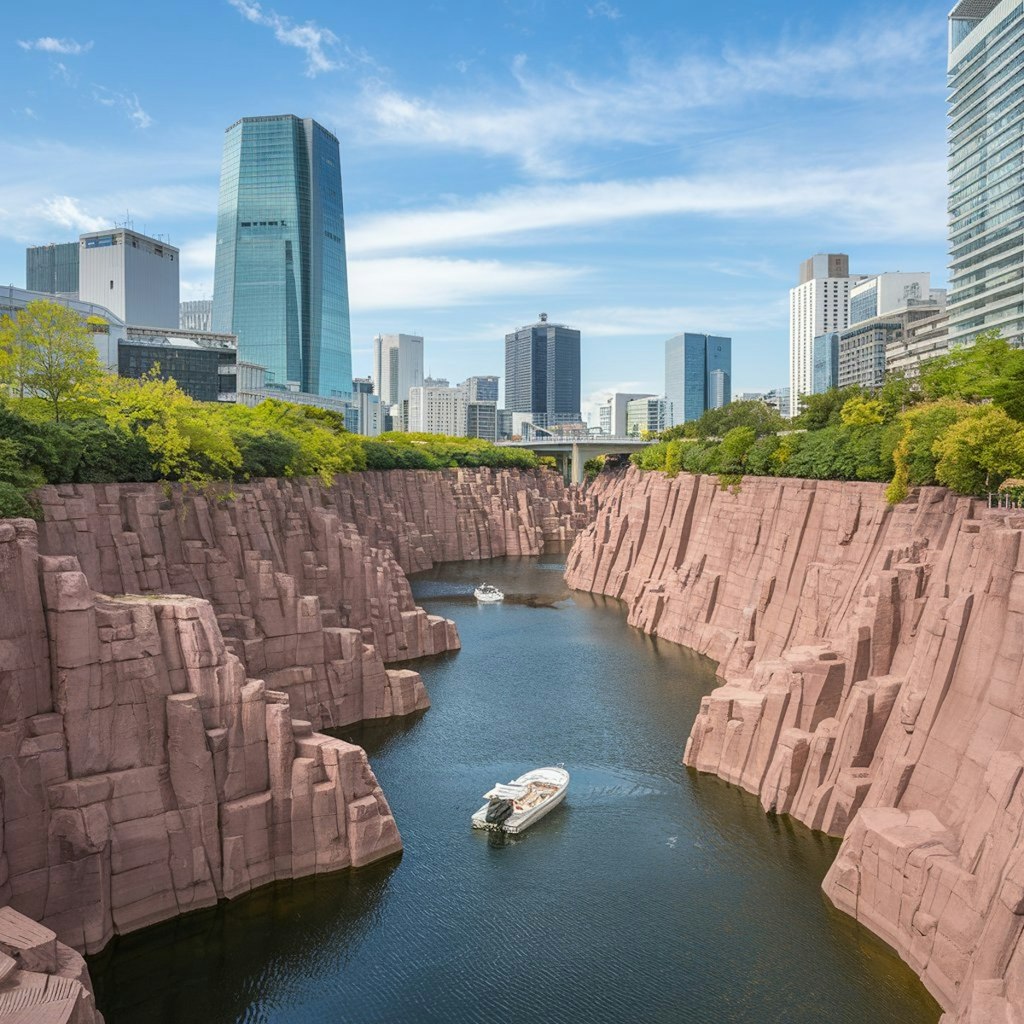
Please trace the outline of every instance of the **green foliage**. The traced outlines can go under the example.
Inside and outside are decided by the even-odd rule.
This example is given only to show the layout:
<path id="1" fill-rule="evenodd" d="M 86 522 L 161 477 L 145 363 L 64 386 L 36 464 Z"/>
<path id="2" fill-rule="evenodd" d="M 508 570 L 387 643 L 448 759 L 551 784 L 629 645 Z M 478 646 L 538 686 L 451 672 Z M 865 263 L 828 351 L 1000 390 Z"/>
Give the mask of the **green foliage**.
<path id="1" fill-rule="evenodd" d="M 585 477 L 588 481 L 593 480 L 604 470 L 605 460 L 605 456 L 597 456 L 587 460 L 584 464 L 584 473 Z"/>
<path id="2" fill-rule="evenodd" d="M 840 422 L 847 427 L 858 427 L 884 423 L 885 419 L 883 404 L 880 400 L 867 397 L 863 395 L 857 395 L 847 400 L 840 411 Z"/>
<path id="3" fill-rule="evenodd" d="M 823 393 L 803 396 L 800 400 L 800 414 L 791 421 L 792 428 L 813 431 L 836 425 L 841 422 L 842 409 L 849 400 L 864 395 L 863 389 L 858 385 L 841 388 L 833 388 Z"/>
<path id="4" fill-rule="evenodd" d="M 40 510 L 30 499 L 23 490 L 6 481 L 0 481 L 0 518 L 41 518 Z"/>
<path id="5" fill-rule="evenodd" d="M 731 430 L 742 427 L 753 429 L 756 437 L 773 434 L 785 429 L 786 423 L 776 410 L 759 400 L 744 400 L 731 403 L 721 408 L 706 411 L 699 419 L 665 430 L 661 436 L 662 441 L 683 438 L 723 438 Z"/>
<path id="6" fill-rule="evenodd" d="M 757 439 L 755 428 L 747 426 L 739 426 L 728 431 L 722 439 L 717 451 L 718 471 L 724 474 L 742 474 L 746 469 L 750 452 Z"/>
<path id="7" fill-rule="evenodd" d="M 939 482 L 962 494 L 978 495 L 996 489 L 1007 478 L 1020 476 L 1024 471 L 1024 427 L 999 407 L 974 407 L 969 416 L 961 419 L 946 430 L 934 443 L 933 450 L 938 457 L 935 474 Z"/>

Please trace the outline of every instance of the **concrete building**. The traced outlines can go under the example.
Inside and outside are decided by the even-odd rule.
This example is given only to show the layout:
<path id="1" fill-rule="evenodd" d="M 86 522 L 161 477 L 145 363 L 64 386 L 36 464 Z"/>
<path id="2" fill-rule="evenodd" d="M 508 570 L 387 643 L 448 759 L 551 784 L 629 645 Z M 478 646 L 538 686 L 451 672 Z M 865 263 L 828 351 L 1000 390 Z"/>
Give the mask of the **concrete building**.
<path id="1" fill-rule="evenodd" d="M 467 401 L 466 406 L 466 419 L 465 436 L 481 438 L 493 442 L 498 441 L 498 427 L 497 422 L 498 416 L 497 403 L 492 401 Z"/>
<path id="2" fill-rule="evenodd" d="M 890 348 L 899 348 L 909 328 L 916 323 L 931 319 L 945 311 L 939 303 L 927 302 L 913 305 L 874 317 L 851 326 L 839 335 L 838 386 L 843 387 L 858 384 L 868 388 L 877 388 L 883 384 L 887 367 L 887 354 Z"/>
<path id="3" fill-rule="evenodd" d="M 181 302 L 179 309 L 179 327 L 185 330 L 207 332 L 212 332 L 212 311 L 213 305 L 212 300 L 193 300 Z"/>
<path id="4" fill-rule="evenodd" d="M 811 394 L 820 394 L 838 386 L 839 378 L 839 349 L 840 335 L 837 331 L 815 337 L 813 344 L 813 362 Z"/>
<path id="5" fill-rule="evenodd" d="M 155 371 L 162 380 L 174 379 L 180 389 L 198 401 L 214 402 L 218 401 L 235 402 L 237 393 L 237 340 L 233 335 L 186 331 L 161 331 L 157 329 L 128 326 L 126 339 L 118 345 L 118 376 L 137 379 Z"/>
<path id="6" fill-rule="evenodd" d="M 799 284 L 790 291 L 790 413 L 795 416 L 799 409 L 800 396 L 811 393 L 813 384 L 813 353 L 814 339 L 824 334 L 846 330 L 850 321 L 850 292 L 852 285 L 863 279 L 863 275 L 849 275 L 849 257 L 845 254 L 816 254 L 801 264 Z"/>
<path id="7" fill-rule="evenodd" d="M 580 331 L 562 324 L 549 323 L 547 314 L 541 313 L 537 323 L 519 328 L 505 336 L 505 407 L 513 416 L 515 433 L 522 433 L 527 424 L 546 430 L 581 422 Z"/>
<path id="8" fill-rule="evenodd" d="M 179 250 L 165 242 L 125 228 L 83 234 L 79 241 L 79 297 L 82 301 L 104 305 L 123 321 L 133 325 L 177 329 L 179 325 Z"/>
<path id="9" fill-rule="evenodd" d="M 626 408 L 626 424 L 625 433 L 615 436 L 631 436 L 636 437 L 650 433 L 659 433 L 669 427 L 669 402 L 665 399 L 652 396 L 635 398 L 628 402 Z"/>
<path id="10" fill-rule="evenodd" d="M 731 401 L 731 338 L 685 332 L 668 339 L 665 344 L 665 397 L 669 404 L 669 427 L 697 419 L 708 409 L 724 406 Z"/>
<path id="11" fill-rule="evenodd" d="M 486 376 L 476 376 L 470 377 L 458 385 L 466 397 L 467 402 L 484 401 L 492 401 L 497 403 L 499 399 L 499 377 L 492 375 Z"/>
<path id="12" fill-rule="evenodd" d="M 900 372 L 911 378 L 919 375 L 922 364 L 949 351 L 949 311 L 943 308 L 912 323 L 897 337 L 891 339 L 886 348 L 886 373 Z"/>
<path id="13" fill-rule="evenodd" d="M 405 429 L 412 433 L 425 433 L 452 436 L 465 436 L 467 419 L 467 404 L 461 391 L 457 388 L 440 388 L 421 386 L 411 388 L 409 393 L 407 418 Z"/>
<path id="14" fill-rule="evenodd" d="M 424 340 L 422 336 L 402 334 L 379 334 L 373 340 L 373 379 L 376 392 L 380 397 L 382 405 L 389 408 L 407 400 L 411 388 L 424 386 Z"/>
<path id="15" fill-rule="evenodd" d="M 26 290 L 34 292 L 52 294 L 67 298 L 75 299 L 79 298 L 79 242 L 54 243 L 26 248 Z"/>
<path id="16" fill-rule="evenodd" d="M 925 303 L 931 300 L 930 274 L 926 272 L 915 273 L 888 272 L 867 277 L 851 284 L 849 326 L 919 303 Z"/>
<path id="17" fill-rule="evenodd" d="M 382 431 L 382 410 L 379 396 L 374 393 L 373 382 L 371 378 L 353 378 L 353 405 L 358 414 L 354 432 L 370 437 L 378 436 Z"/>
<path id="18" fill-rule="evenodd" d="M 626 436 L 627 426 L 627 410 L 629 403 L 636 400 L 656 397 L 646 393 L 613 393 L 609 398 L 608 402 L 600 406 L 598 412 L 600 430 L 602 434 L 620 437 Z"/>
<path id="19" fill-rule="evenodd" d="M 450 379 L 428 376 L 423 379 L 423 387 L 446 388 L 451 388 Z"/>
<path id="20" fill-rule="evenodd" d="M 1024 194 L 1020 187 L 1020 156 L 1024 141 L 1024 123 L 1016 113 L 1023 82 L 1020 55 L 1024 8 L 1017 0 L 958 0 L 949 15 L 948 85 L 949 89 L 949 235 L 950 249 L 949 346 L 970 344 L 979 332 L 996 329 L 1015 346 L 1024 343 Z"/>
<path id="21" fill-rule="evenodd" d="M 212 325 L 216 331 L 236 333 L 242 358 L 265 366 L 275 382 L 308 394 L 344 400 L 352 394 L 350 323 L 339 146 L 337 138 L 314 120 L 287 115 L 243 118 L 226 128 L 219 195 Z"/>

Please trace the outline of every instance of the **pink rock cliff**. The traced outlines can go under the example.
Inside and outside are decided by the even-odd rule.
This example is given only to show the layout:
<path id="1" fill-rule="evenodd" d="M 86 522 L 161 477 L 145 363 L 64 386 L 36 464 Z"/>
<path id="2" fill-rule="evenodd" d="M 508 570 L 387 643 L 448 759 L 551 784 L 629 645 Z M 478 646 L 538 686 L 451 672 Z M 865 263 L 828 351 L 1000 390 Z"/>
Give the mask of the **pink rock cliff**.
<path id="1" fill-rule="evenodd" d="M 363 865 L 402 849 L 398 829 L 362 749 L 314 732 L 316 728 L 408 713 L 429 706 L 419 673 L 384 665 L 458 647 L 455 625 L 415 607 L 405 572 L 445 559 L 538 552 L 545 539 L 569 539 L 589 514 L 580 496 L 550 474 L 479 472 L 357 474 L 328 487 L 312 481 L 267 481 L 237 487 L 231 499 L 154 485 L 49 487 L 40 492 L 45 521 L 0 520 L 0 784 L 0 953 L 18 962 L 7 973 L 0 956 L 0 1012 L 33 1003 L 4 1001 L 8 991 L 43 987 L 70 1002 L 67 1017 L 49 1008 L 39 1021 L 96 1022 L 86 979 L 70 949 L 99 951 L 111 937 L 240 894 L 273 880 Z M 4 914 L 53 952 L 49 959 L 21 963 L 5 937 Z"/>
<path id="2" fill-rule="evenodd" d="M 1024 616 L 1024 514 L 999 513 L 939 489 L 924 489 L 899 507 L 886 506 L 882 485 L 745 478 L 737 494 L 719 487 L 716 478 L 637 473 L 602 476 L 592 493 L 599 506 L 594 523 L 576 540 L 566 574 L 572 586 L 620 598 L 627 603 L 632 624 L 716 658 L 724 685 L 704 699 L 685 751 L 685 763 L 756 792 L 767 810 L 791 814 L 810 826 L 845 838 L 824 886 L 832 901 L 883 937 L 914 967 L 946 1010 L 948 1024 L 1011 1024 L 1024 1019 Z"/>

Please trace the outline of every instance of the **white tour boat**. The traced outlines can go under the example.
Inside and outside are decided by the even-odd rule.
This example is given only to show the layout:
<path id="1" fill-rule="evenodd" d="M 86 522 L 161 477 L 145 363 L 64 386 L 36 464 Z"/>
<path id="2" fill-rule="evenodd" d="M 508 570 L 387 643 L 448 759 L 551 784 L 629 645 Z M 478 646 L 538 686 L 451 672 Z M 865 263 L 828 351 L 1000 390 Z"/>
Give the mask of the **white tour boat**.
<path id="1" fill-rule="evenodd" d="M 564 800 L 570 779 L 569 773 L 562 767 L 548 767 L 531 770 L 508 784 L 498 784 L 483 796 L 488 802 L 472 816 L 472 827 L 514 833 L 520 833 L 536 822 Z"/>
<path id="2" fill-rule="evenodd" d="M 474 595 L 478 602 L 485 603 L 497 603 L 503 601 L 505 594 L 492 585 L 485 583 L 474 590 Z"/>

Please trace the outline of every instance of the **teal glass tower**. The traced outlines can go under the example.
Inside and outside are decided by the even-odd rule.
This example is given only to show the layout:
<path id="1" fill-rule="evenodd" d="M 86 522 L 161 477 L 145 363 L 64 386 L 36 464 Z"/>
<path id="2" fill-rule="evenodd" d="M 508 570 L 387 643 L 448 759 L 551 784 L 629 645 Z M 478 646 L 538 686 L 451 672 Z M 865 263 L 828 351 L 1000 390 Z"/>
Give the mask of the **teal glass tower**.
<path id="1" fill-rule="evenodd" d="M 297 387 L 303 392 L 327 397 L 350 398 L 352 392 L 350 324 L 339 146 L 337 138 L 314 120 L 287 115 L 242 118 L 226 130 L 219 195 L 212 330 L 237 334 L 240 360 L 264 365 L 273 384 Z"/>

